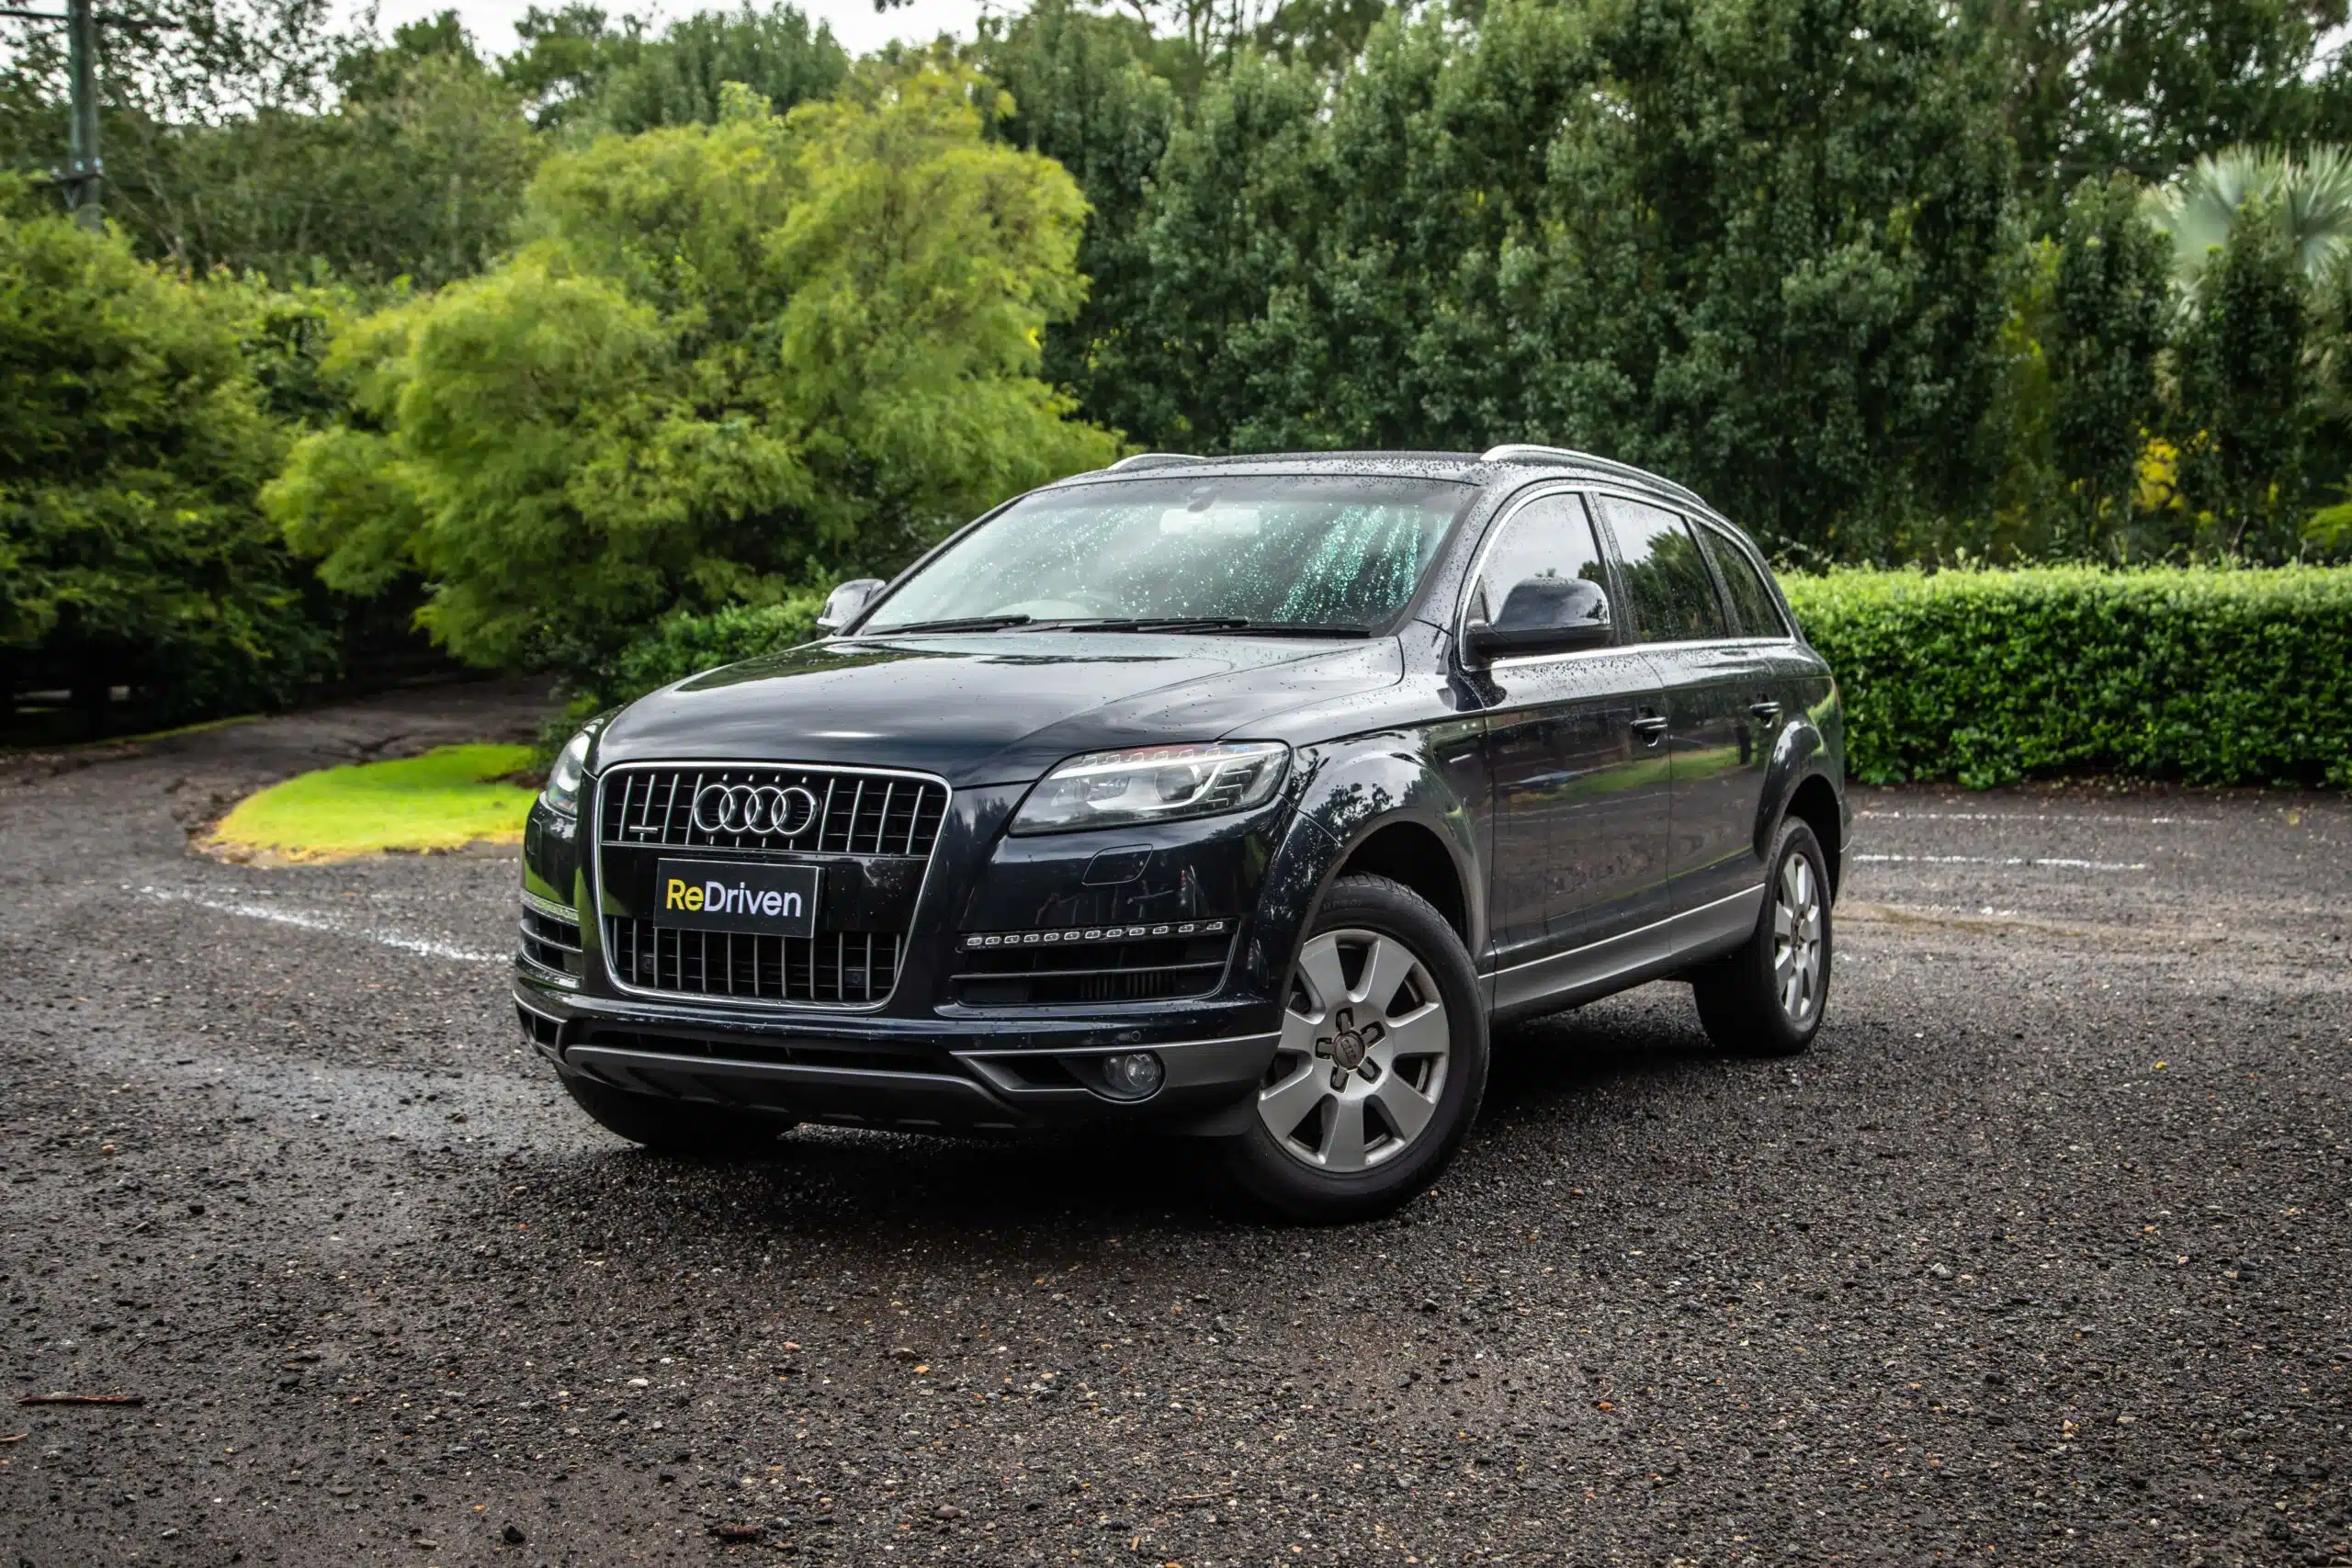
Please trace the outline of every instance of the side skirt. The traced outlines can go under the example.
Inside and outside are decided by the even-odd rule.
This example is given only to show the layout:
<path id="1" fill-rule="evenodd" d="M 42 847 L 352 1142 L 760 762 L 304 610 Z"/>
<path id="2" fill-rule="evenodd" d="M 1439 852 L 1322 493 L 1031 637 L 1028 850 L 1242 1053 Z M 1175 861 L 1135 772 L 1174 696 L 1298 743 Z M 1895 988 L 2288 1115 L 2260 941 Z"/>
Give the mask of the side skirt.
<path id="1" fill-rule="evenodd" d="M 1566 952 L 1498 970 L 1487 977 L 1494 1013 L 1499 1017 L 1566 1006 L 1628 987 L 1736 948 L 1754 931 L 1766 890 L 1760 885 L 1634 930 Z"/>

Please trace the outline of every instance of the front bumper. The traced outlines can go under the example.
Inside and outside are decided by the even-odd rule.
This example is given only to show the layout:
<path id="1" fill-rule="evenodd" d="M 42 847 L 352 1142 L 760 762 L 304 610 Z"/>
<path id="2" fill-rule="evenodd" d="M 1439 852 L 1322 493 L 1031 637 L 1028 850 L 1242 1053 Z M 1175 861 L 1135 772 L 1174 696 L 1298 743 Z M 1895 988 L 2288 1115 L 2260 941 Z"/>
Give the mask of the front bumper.
<path id="1" fill-rule="evenodd" d="M 1239 1126 L 1277 1045 L 1278 1016 L 1263 1003 L 1205 1001 L 1180 1011 L 1159 1010 L 1148 1020 L 1126 1018 L 938 1021 L 816 1013 L 792 1019 L 595 997 L 545 983 L 524 967 L 514 983 L 518 1020 L 534 1046 L 557 1070 L 627 1091 L 729 1108 L 763 1110 L 812 1121 L 917 1131 L 1004 1131 L 1106 1123 L 1218 1134 Z M 1159 1055 L 1167 1075 L 1159 1090 L 1139 1102 L 1114 1100 L 1090 1082 L 1095 1058 L 1141 1048 Z"/>
<path id="2" fill-rule="evenodd" d="M 570 950 L 532 942 L 529 911 L 628 913 L 630 888 L 604 887 L 577 823 L 535 812 L 525 854 L 526 936 L 514 989 L 525 1032 L 559 1071 L 632 1092 L 865 1125 L 930 1129 L 1006 1129 L 1102 1122 L 1217 1133 L 1245 1126 L 1282 1027 L 1282 987 L 1308 905 L 1336 846 L 1281 799 L 1250 815 L 1138 829 L 1012 839 L 1002 829 L 1026 785 L 956 790 L 907 930 L 903 965 L 888 998 L 865 1008 L 753 1001 L 619 985 L 603 950 L 603 920 L 583 921 Z M 974 983 L 971 933 L 1021 933 L 1022 951 L 1051 954 L 1050 941 L 1031 949 L 1027 935 L 1122 921 L 1226 920 L 1237 929 L 1207 992 L 1115 1001 L 1060 998 L 1014 1006 L 990 978 Z M 1165 1069 L 1161 1088 L 1142 1100 L 1118 1100 L 1102 1082 L 1099 1057 L 1135 1049 L 1155 1052 Z"/>

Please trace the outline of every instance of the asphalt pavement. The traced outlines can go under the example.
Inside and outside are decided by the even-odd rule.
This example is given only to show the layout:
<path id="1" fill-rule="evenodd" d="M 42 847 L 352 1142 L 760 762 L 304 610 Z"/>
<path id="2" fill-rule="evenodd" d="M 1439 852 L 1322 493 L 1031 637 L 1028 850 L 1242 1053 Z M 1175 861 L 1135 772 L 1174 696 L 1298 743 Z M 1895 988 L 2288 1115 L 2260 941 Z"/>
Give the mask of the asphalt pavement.
<path id="1" fill-rule="evenodd" d="M 427 693 L 65 758 L 0 763 L 0 1562 L 23 1564 L 1235 1563 L 2352 1563 L 2346 1221 L 2352 1221 L 2352 811 L 2340 797 L 2284 793 L 1862 791 L 1826 1027 L 1810 1056 L 1781 1064 L 1724 1060 L 1705 1046 L 1687 989 L 1666 984 L 1502 1033 L 1486 1118 L 1440 1187 L 1388 1222 L 1323 1231 L 1246 1224 L 1217 1208 L 1186 1147 L 1097 1141 L 989 1145 L 804 1128 L 752 1167 L 658 1163 L 586 1123 L 517 1038 L 504 991 L 516 866 L 500 854 L 391 857 L 324 868 L 224 865 L 189 852 L 187 831 L 253 785 L 310 765 L 532 728 L 530 694 L 489 685 Z M 139 1404 L 17 1404 L 50 1393 L 132 1397 Z"/>

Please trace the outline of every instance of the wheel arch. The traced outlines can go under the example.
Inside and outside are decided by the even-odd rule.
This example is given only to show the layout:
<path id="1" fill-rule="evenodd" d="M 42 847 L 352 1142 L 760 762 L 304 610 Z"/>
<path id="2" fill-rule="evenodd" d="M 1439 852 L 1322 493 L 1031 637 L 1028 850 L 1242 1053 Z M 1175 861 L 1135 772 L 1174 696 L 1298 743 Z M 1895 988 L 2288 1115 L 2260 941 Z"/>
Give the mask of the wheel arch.
<path id="1" fill-rule="evenodd" d="M 1261 908 L 1268 916 L 1264 960 L 1270 972 L 1283 968 L 1295 954 L 1300 935 L 1333 881 L 1351 872 L 1386 875 L 1427 899 L 1457 934 L 1475 966 L 1485 939 L 1485 890 L 1470 812 L 1430 758 L 1426 733 L 1392 732 L 1312 750 L 1302 758 L 1305 774 L 1292 829 L 1275 855 Z"/>
<path id="2" fill-rule="evenodd" d="M 1376 824 L 1340 858 L 1332 878 L 1368 874 L 1385 877 L 1412 890 L 1433 907 L 1463 942 L 1466 951 L 1474 951 L 1466 891 L 1458 867 L 1442 837 L 1425 823 L 1411 818 L 1394 818 Z"/>
<path id="3" fill-rule="evenodd" d="M 1830 896 L 1833 902 L 1838 894 L 1844 861 L 1841 809 L 1837 794 L 1826 777 L 1813 773 L 1799 779 L 1791 791 L 1781 817 L 1800 818 L 1811 828 L 1826 859 Z"/>

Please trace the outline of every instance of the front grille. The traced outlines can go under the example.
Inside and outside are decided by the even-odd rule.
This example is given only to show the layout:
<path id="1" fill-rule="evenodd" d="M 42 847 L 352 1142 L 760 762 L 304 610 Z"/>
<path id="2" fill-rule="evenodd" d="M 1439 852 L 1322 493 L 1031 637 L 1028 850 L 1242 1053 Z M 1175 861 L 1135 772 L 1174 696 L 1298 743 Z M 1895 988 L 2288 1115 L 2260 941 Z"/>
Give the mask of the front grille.
<path id="1" fill-rule="evenodd" d="M 956 999 L 970 1006 L 1012 1006 L 1134 1001 L 1201 996 L 1215 990 L 1225 970 L 1231 938 L 1221 933 L 1097 942 L 1069 941 L 1055 946 L 974 947 L 967 942 L 958 953 L 953 986 Z"/>
<path id="2" fill-rule="evenodd" d="M 616 768 L 601 781 L 598 792 L 598 870 L 605 958 L 615 980 L 639 990 L 757 1002 L 870 1007 L 888 999 L 899 977 L 924 873 L 946 815 L 950 792 L 937 780 L 876 772 L 768 764 L 711 764 Z M 660 856 L 682 850 L 819 865 L 823 870 L 813 938 L 707 931 L 664 924 L 652 894 Z M 695 795 L 713 785 L 807 790 L 818 804 L 793 833 L 714 830 L 695 824 Z"/>
<path id="3" fill-rule="evenodd" d="M 929 857 L 945 813 L 949 792 L 937 781 L 883 774 L 789 767 L 738 766 L 630 770 L 609 777 L 601 792 L 601 841 L 609 846 L 784 851 L 811 853 Z M 818 808 L 798 833 L 708 831 L 695 822 L 695 799 L 701 790 L 715 784 L 806 788 L 819 802 Z"/>
<path id="4" fill-rule="evenodd" d="M 525 957 L 545 968 L 577 977 L 581 972 L 582 959 L 581 928 L 576 919 L 566 919 L 536 903 L 525 903 L 519 921 L 520 948 Z"/>
<path id="5" fill-rule="evenodd" d="M 617 979 L 640 988 L 752 1000 L 865 1005 L 884 999 L 895 985 L 904 939 L 896 932 L 821 931 L 812 939 L 673 928 L 626 916 L 606 916 L 605 924 L 607 958 Z"/>

